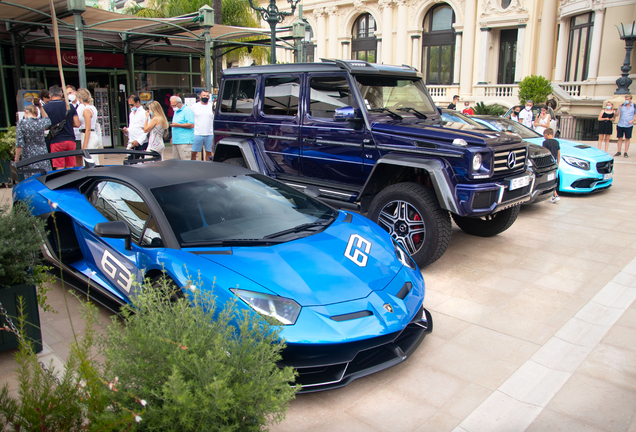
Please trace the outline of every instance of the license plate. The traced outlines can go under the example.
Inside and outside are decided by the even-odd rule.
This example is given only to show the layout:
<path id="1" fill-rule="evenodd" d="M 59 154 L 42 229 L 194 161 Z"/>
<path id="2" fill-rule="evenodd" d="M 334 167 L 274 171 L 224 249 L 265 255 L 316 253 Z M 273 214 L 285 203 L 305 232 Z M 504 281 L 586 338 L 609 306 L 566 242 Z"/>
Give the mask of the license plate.
<path id="1" fill-rule="evenodd" d="M 603 175 L 603 180 L 608 180 L 613 178 L 613 173 L 607 173 Z"/>
<path id="2" fill-rule="evenodd" d="M 550 181 L 555 179 L 556 177 L 556 173 L 549 173 L 547 177 L 547 181 Z"/>
<path id="3" fill-rule="evenodd" d="M 509 189 L 510 191 L 518 189 L 528 185 L 530 182 L 530 178 L 529 176 L 525 176 L 523 177 L 516 178 L 510 180 L 510 184 Z"/>

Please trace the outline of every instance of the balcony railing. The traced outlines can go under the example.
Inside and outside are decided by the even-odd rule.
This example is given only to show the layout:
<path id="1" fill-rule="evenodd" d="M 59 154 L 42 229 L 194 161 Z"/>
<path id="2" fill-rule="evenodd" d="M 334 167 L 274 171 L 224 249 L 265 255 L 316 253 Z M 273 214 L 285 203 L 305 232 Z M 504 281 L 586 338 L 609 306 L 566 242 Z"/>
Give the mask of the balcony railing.
<path id="1" fill-rule="evenodd" d="M 442 86 L 428 85 L 427 87 L 430 94 L 432 98 L 439 97 L 446 97 L 447 93 L 448 86 Z"/>
<path id="2" fill-rule="evenodd" d="M 580 97 L 581 95 L 581 84 L 575 83 L 559 83 L 559 86 L 567 93 L 571 96 L 574 97 Z"/>
<path id="3" fill-rule="evenodd" d="M 510 98 L 516 98 L 518 93 L 518 85 L 514 84 L 500 84 L 496 85 L 484 85 L 484 96 L 487 97 Z"/>

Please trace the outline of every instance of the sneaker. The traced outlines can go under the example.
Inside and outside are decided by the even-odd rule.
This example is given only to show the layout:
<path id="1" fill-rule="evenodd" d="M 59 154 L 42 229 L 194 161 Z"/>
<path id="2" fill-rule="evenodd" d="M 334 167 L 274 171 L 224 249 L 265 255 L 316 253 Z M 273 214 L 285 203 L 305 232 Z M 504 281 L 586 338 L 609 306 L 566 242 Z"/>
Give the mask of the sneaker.
<path id="1" fill-rule="evenodd" d="M 550 202 L 552 203 L 556 203 L 558 197 L 553 196 L 553 197 L 550 198 Z"/>
<path id="2" fill-rule="evenodd" d="M 621 152 L 617 152 L 614 156 L 616 157 L 617 156 L 621 156 Z"/>
<path id="3" fill-rule="evenodd" d="M 556 196 L 555 198 L 554 196 L 554 200 L 555 202 L 560 201 L 560 196 Z"/>
<path id="4" fill-rule="evenodd" d="M 628 154 L 626 153 L 624 153 L 624 157 L 627 158 L 628 158 Z"/>

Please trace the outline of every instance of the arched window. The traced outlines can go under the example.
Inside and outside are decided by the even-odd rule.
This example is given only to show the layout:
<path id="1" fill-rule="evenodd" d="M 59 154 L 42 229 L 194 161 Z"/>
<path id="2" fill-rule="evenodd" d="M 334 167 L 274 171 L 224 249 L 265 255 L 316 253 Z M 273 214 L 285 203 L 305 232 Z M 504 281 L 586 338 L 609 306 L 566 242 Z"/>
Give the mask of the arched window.
<path id="1" fill-rule="evenodd" d="M 566 65 L 566 81 L 582 81 L 587 79 L 591 49 L 591 45 L 594 21 L 594 13 L 590 12 L 584 14 L 575 16 L 571 18 L 567 60 Z"/>
<path id="2" fill-rule="evenodd" d="M 351 57 L 352 59 L 363 60 L 373 63 L 377 61 L 376 57 L 377 47 L 377 40 L 375 35 L 376 25 L 374 18 L 370 14 L 366 13 L 359 16 L 353 25 L 352 32 Z"/>
<path id="3" fill-rule="evenodd" d="M 449 85 L 453 83 L 453 71 L 455 40 L 455 32 L 452 25 L 455 21 L 455 14 L 451 7 L 447 4 L 441 4 L 430 9 L 426 15 L 423 24 L 422 51 L 422 70 L 426 79 L 426 84 L 439 85 Z"/>

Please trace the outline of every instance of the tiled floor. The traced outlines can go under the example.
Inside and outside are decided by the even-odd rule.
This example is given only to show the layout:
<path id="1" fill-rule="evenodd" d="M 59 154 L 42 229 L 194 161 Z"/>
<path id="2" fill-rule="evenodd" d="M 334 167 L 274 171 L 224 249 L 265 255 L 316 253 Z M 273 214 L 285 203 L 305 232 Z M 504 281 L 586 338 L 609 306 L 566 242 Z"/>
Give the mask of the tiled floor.
<path id="1" fill-rule="evenodd" d="M 433 315 L 434 329 L 410 359 L 396 367 L 356 381 L 343 389 L 300 396 L 291 403 L 285 422 L 271 427 L 272 431 L 436 431 L 474 432 L 479 431 L 636 431 L 636 274 L 636 161 L 622 158 L 616 160 L 614 185 L 609 191 L 589 196 L 564 196 L 558 204 L 543 203 L 523 208 L 518 220 L 507 232 L 492 238 L 471 237 L 455 228 L 448 252 L 437 262 L 423 270 L 427 286 L 425 305 Z M 59 286 L 52 298 L 59 315 L 42 314 L 45 342 L 62 360 L 66 355 L 70 334 L 65 304 Z M 14 381 L 12 353 L 0 354 L 0 382 Z M 83 327 L 77 311 L 77 300 L 66 295 L 76 332 Z M 0 202 L 11 197 L 0 188 Z M 109 317 L 104 309 L 100 317 L 105 324 Z"/>

